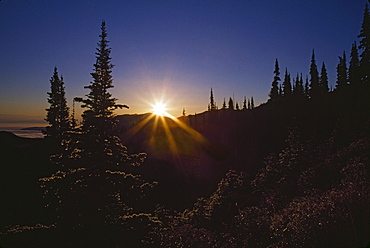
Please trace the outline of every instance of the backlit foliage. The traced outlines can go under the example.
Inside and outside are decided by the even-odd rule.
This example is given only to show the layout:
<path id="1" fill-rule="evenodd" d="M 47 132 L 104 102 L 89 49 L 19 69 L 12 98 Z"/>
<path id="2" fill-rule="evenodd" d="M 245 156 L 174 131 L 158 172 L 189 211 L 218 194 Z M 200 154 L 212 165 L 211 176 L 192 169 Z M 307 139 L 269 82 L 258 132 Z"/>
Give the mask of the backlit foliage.
<path id="1" fill-rule="evenodd" d="M 180 213 L 158 217 L 163 223 L 162 227 L 153 232 L 151 238 L 152 242 L 158 245 L 168 245 L 172 247 L 296 247 L 327 246 L 335 247 L 339 245 L 354 246 L 365 243 L 364 237 L 358 238 L 362 233 L 361 228 L 369 224 L 368 218 L 361 222 L 368 212 L 368 206 L 370 198 L 369 163 L 369 138 L 358 138 L 344 147 L 338 147 L 335 134 L 327 140 L 303 139 L 295 127 L 291 131 L 286 143 L 287 147 L 278 154 L 267 157 L 265 161 L 265 167 L 253 178 L 249 178 L 244 172 L 229 171 L 224 179 L 220 182 L 216 191 L 209 197 L 199 199 L 192 208 Z"/>
<path id="2" fill-rule="evenodd" d="M 125 106 L 116 104 L 116 99 L 111 97 L 107 90 L 113 87 L 112 82 L 110 59 L 105 22 L 102 22 L 100 41 L 98 45 L 95 68 L 92 74 L 94 81 L 85 88 L 90 89 L 87 100 L 81 100 L 87 109 L 83 115 L 84 120 L 81 128 L 67 133 L 61 143 L 62 152 L 50 157 L 51 161 L 59 167 L 58 171 L 50 176 L 39 179 L 40 186 L 44 190 L 45 206 L 54 209 L 58 219 L 56 226 L 61 233 L 77 229 L 81 233 L 90 235 L 90 240 L 98 239 L 116 245 L 127 242 L 118 233 L 124 234 L 138 229 L 142 231 L 156 224 L 156 218 L 141 211 L 145 194 L 157 184 L 153 182 L 148 182 L 137 174 L 135 167 L 140 165 L 146 157 L 144 153 L 136 154 L 128 154 L 127 149 L 122 143 L 117 133 L 117 121 L 112 110 Z M 134 234 L 132 240 L 139 239 Z"/>

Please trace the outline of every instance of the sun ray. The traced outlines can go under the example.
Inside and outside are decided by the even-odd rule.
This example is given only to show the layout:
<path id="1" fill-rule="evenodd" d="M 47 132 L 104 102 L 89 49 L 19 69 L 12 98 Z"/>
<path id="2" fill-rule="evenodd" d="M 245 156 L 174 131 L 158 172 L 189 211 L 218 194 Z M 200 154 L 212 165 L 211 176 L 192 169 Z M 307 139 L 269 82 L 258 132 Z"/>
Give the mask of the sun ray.
<path id="1" fill-rule="evenodd" d="M 153 113 L 143 117 L 140 121 L 126 132 L 126 138 L 129 140 L 142 130 L 147 130 L 147 142 L 147 149 L 160 156 L 164 155 L 166 156 L 170 155 L 176 160 L 182 154 L 186 154 L 190 144 L 194 153 L 195 149 L 200 148 L 211 154 L 217 153 L 214 146 L 200 133 L 192 128 L 184 121 L 174 117 L 166 111 L 166 105 L 162 101 L 152 105 L 153 109 Z M 178 130 L 182 130 L 189 135 L 190 140 L 184 139 L 178 131 Z M 183 145 L 185 140 L 191 143 Z M 145 129 L 146 125 L 150 129 Z"/>
<path id="2" fill-rule="evenodd" d="M 129 134 L 127 135 L 133 136 L 143 128 L 149 121 L 155 117 L 153 114 L 151 114 L 148 116 L 143 120 L 138 123 L 134 126 L 127 132 Z"/>
<path id="3" fill-rule="evenodd" d="M 157 131 L 158 126 L 158 122 L 159 116 L 153 114 L 154 118 L 154 123 L 153 123 L 151 132 L 150 139 L 149 141 L 151 146 L 155 146 L 155 139 Z"/>
<path id="4" fill-rule="evenodd" d="M 165 133 L 168 139 L 169 144 L 169 148 L 172 153 L 172 155 L 177 156 L 179 153 L 177 145 L 174 137 L 168 124 L 165 119 L 166 118 L 162 116 L 160 117 L 165 131 Z"/>

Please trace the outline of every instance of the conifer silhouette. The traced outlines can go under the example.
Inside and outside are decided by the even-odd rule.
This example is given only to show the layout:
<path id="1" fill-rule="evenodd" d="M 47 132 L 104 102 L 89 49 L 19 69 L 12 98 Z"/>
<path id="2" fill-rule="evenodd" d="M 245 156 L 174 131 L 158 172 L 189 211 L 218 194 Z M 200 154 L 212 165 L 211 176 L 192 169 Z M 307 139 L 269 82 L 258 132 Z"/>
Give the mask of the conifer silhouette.
<path id="1" fill-rule="evenodd" d="M 284 80 L 282 84 L 283 88 L 283 96 L 288 96 L 292 94 L 292 90 L 290 74 L 289 75 L 288 71 L 286 67 L 284 78 Z"/>
<path id="2" fill-rule="evenodd" d="M 321 93 L 325 93 L 329 92 L 328 77 L 327 72 L 324 61 L 321 68 L 320 81 Z"/>
<path id="3" fill-rule="evenodd" d="M 362 51 L 360 55 L 361 58 L 360 63 L 360 72 L 362 84 L 368 87 L 370 87 L 370 37 L 370 18 L 369 7 L 368 3 L 366 3 L 364 12 L 363 17 L 362 27 L 359 36 L 358 34 L 358 38 L 362 39 L 360 41 L 359 49 Z"/>
<path id="4" fill-rule="evenodd" d="M 274 79 L 272 83 L 272 85 L 269 96 L 270 97 L 269 101 L 274 101 L 278 99 L 279 95 L 279 81 L 281 80 L 279 76 L 280 76 L 279 66 L 278 61 L 278 59 L 276 59 L 275 64 L 275 69 L 273 73 L 274 73 Z"/>
<path id="5" fill-rule="evenodd" d="M 306 80 L 304 90 L 304 95 L 307 99 L 309 96 L 309 89 L 310 91 L 309 86 L 309 80 L 307 74 L 306 76 Z"/>
<path id="6" fill-rule="evenodd" d="M 245 95 L 244 98 L 243 103 L 242 110 L 246 110 L 247 108 L 247 101 Z"/>
<path id="7" fill-rule="evenodd" d="M 320 94 L 321 90 L 320 87 L 319 76 L 316 63 L 314 50 L 313 49 L 312 54 L 310 69 L 310 89 L 309 96 L 313 99 L 317 98 Z"/>
<path id="8" fill-rule="evenodd" d="M 234 110 L 234 102 L 232 98 L 230 96 L 228 104 L 228 109 L 230 110 Z"/>
<path id="9" fill-rule="evenodd" d="M 223 101 L 222 109 L 226 109 L 227 107 L 225 97 Z"/>
<path id="10" fill-rule="evenodd" d="M 45 119 L 49 124 L 46 129 L 46 135 L 50 137 L 57 137 L 61 138 L 63 136 L 64 132 L 68 131 L 71 127 L 71 122 L 69 118 L 69 107 L 67 106 L 67 102 L 65 96 L 65 90 L 64 86 L 63 77 L 59 78 L 57 67 L 54 67 L 54 71 L 53 75 L 50 80 L 51 87 L 51 91 L 47 93 L 49 95 L 48 100 L 50 107 L 46 109 L 47 115 Z"/>
<path id="11" fill-rule="evenodd" d="M 358 90 L 360 85 L 361 85 L 360 64 L 358 50 L 356 42 L 354 42 L 352 46 L 351 51 L 350 57 L 351 57 L 349 64 L 348 76 L 348 80 L 351 86 L 351 87 L 356 89 L 356 91 Z"/>
<path id="12" fill-rule="evenodd" d="M 303 96 L 303 84 L 302 73 L 299 78 L 298 72 L 296 78 L 296 82 L 295 93 L 299 96 Z"/>
<path id="13" fill-rule="evenodd" d="M 83 104 L 82 107 L 87 109 L 83 113 L 83 122 L 82 129 L 84 134 L 83 139 L 84 148 L 87 152 L 102 156 L 106 156 L 110 157 L 114 150 L 121 150 L 120 140 L 117 136 L 117 121 L 113 111 L 118 108 L 128 108 L 128 106 L 119 104 L 116 103 L 117 99 L 112 97 L 108 90 L 113 87 L 112 70 L 113 66 L 111 63 L 111 59 L 110 54 L 111 50 L 108 46 L 109 41 L 107 39 L 106 24 L 104 20 L 101 25 L 101 32 L 96 55 L 96 62 L 94 65 L 94 70 L 91 74 L 94 80 L 88 86 L 84 86 L 91 91 L 86 95 L 87 99 L 82 100 Z"/>
<path id="14" fill-rule="evenodd" d="M 343 56 L 339 56 L 339 62 L 337 66 L 337 74 L 336 89 L 338 92 L 342 92 L 342 93 L 346 90 L 348 78 L 346 60 L 346 56 L 345 52 L 343 52 Z"/>
<path id="15" fill-rule="evenodd" d="M 213 91 L 211 87 L 210 96 L 210 102 L 208 108 L 209 111 L 213 111 L 217 109 L 216 104 L 214 100 Z"/>

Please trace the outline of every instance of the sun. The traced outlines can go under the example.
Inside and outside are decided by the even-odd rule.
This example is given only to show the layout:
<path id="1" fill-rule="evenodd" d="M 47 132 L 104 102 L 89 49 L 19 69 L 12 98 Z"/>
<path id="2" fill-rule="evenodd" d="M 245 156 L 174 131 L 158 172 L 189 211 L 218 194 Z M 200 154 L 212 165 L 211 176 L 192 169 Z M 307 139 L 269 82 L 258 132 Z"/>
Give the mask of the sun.
<path id="1" fill-rule="evenodd" d="M 167 115 L 167 111 L 166 113 L 167 108 L 166 105 L 160 102 L 158 102 L 153 105 L 153 113 L 158 116 L 163 116 Z"/>

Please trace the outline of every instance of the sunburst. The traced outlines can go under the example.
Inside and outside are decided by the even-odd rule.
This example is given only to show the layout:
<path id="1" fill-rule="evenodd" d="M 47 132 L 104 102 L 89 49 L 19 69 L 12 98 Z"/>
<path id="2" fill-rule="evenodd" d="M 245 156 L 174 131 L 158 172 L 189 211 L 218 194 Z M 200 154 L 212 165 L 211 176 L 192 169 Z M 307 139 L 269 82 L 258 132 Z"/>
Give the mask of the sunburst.
<path id="1" fill-rule="evenodd" d="M 162 152 L 170 152 L 174 159 L 178 159 L 178 155 L 187 153 L 183 148 L 196 144 L 196 146 L 208 151 L 212 150 L 212 144 L 201 134 L 186 124 L 186 121 L 179 120 L 166 111 L 168 111 L 167 105 L 162 101 L 158 101 L 155 103 L 150 105 L 152 109 L 152 113 L 148 115 L 142 120 L 130 129 L 127 133 L 127 137 L 132 137 L 147 125 L 151 125 L 150 138 L 148 145 L 149 149 L 153 149 Z M 184 140 L 179 140 L 178 132 L 180 129 L 189 135 L 195 144 L 184 144 Z M 165 141 L 162 139 L 164 134 Z M 176 134 L 174 129 L 177 129 Z M 193 149 L 197 149 L 195 146 Z"/>
<path id="2" fill-rule="evenodd" d="M 160 102 L 158 102 L 153 105 L 153 114 L 157 115 L 158 116 L 168 116 L 167 109 L 166 105 Z"/>

